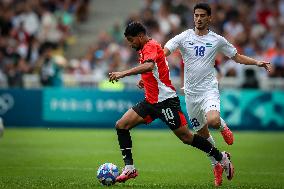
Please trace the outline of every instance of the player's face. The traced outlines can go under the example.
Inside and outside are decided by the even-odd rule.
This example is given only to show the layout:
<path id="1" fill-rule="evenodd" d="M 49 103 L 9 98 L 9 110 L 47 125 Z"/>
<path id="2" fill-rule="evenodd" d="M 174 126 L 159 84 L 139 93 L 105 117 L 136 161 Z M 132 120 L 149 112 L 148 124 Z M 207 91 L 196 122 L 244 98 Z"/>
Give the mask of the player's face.
<path id="1" fill-rule="evenodd" d="M 141 49 L 141 45 L 140 38 L 139 36 L 131 37 L 133 36 L 127 36 L 126 38 L 130 46 L 137 51 L 139 51 Z"/>
<path id="2" fill-rule="evenodd" d="M 194 19 L 195 27 L 199 30 L 203 30 L 208 29 L 210 21 L 211 21 L 211 16 L 208 15 L 206 11 L 207 10 L 200 9 L 196 9 L 194 13 Z"/>

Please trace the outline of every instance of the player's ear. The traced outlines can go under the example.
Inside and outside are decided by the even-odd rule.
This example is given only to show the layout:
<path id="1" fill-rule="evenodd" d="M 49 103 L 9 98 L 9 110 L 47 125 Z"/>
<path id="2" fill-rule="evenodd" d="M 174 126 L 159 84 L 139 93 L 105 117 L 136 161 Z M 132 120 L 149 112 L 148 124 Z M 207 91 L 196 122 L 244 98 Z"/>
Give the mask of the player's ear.
<path id="1" fill-rule="evenodd" d="M 212 19 L 211 15 L 210 17 L 209 15 L 208 18 L 209 23 L 211 23 Z"/>

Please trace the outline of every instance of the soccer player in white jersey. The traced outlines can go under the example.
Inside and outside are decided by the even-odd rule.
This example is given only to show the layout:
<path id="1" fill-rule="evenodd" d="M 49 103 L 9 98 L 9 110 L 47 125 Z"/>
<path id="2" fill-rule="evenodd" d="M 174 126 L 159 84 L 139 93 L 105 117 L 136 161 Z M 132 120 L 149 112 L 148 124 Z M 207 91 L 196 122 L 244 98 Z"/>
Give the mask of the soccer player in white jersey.
<path id="1" fill-rule="evenodd" d="M 214 140 L 210 134 L 208 127 L 220 130 L 225 142 L 229 145 L 233 144 L 233 134 L 227 126 L 225 122 L 220 116 L 220 97 L 218 87 L 218 83 L 214 66 L 216 54 L 219 52 L 239 63 L 249 65 L 256 65 L 260 67 L 264 67 L 267 71 L 271 71 L 271 66 L 269 62 L 259 61 L 237 53 L 236 48 L 223 37 L 209 30 L 209 26 L 211 19 L 211 9 L 209 5 L 205 3 L 200 3 L 195 5 L 194 10 L 194 19 L 195 29 L 189 29 L 172 38 L 165 44 L 164 51 L 165 55 L 167 56 L 177 49 L 181 52 L 184 63 L 184 89 L 187 111 L 193 128 L 197 133 L 205 138 L 214 145 L 215 144 Z M 218 186 L 222 184 L 222 174 L 223 170 L 218 162 L 211 158 L 215 179 L 215 185 Z"/>

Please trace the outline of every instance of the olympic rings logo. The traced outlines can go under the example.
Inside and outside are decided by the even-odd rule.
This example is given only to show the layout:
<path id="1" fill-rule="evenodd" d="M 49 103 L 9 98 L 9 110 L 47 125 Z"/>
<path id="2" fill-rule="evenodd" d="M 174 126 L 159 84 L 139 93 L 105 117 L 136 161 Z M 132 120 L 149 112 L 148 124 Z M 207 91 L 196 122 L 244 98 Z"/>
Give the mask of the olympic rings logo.
<path id="1" fill-rule="evenodd" d="M 8 110 L 12 109 L 12 108 L 14 105 L 14 99 L 12 95 L 5 93 L 7 94 L 4 94 L 0 95 L 0 115 L 1 115 L 5 114 Z"/>

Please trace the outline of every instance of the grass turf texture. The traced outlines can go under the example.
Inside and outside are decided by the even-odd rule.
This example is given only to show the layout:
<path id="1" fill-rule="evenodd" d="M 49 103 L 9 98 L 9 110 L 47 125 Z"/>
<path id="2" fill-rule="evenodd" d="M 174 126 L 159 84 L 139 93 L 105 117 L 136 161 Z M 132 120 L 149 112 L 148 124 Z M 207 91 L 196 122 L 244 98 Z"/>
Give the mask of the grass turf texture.
<path id="1" fill-rule="evenodd" d="M 75 129 L 6 129 L 4 137 L 0 139 L 0 188 L 108 188 L 105 186 L 101 186 L 96 178 L 96 169 L 105 162 L 111 162 L 119 166 L 120 170 L 123 165 L 116 137 L 115 130 Z M 207 157 L 199 151 L 182 143 L 168 130 L 144 130 L 134 129 L 132 132 L 134 160 L 140 174 L 135 180 L 131 180 L 123 184 L 116 184 L 110 188 L 133 188 L 137 189 L 158 188 L 171 188 L 175 189 L 184 188 L 215 188 L 213 182 L 213 174 Z M 236 174 L 232 181 L 227 181 L 224 174 L 224 180 L 222 188 L 284 188 L 284 132 L 235 132 L 235 145 L 227 146 L 218 132 L 212 133 L 219 148 L 231 152 Z"/>

